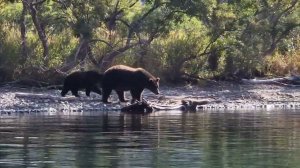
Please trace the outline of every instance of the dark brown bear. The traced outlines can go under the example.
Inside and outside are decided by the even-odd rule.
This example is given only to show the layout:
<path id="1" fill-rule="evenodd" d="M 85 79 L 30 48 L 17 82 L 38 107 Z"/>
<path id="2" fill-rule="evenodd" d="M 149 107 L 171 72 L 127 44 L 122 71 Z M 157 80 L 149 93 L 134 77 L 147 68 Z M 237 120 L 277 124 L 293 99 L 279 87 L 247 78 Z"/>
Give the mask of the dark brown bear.
<path id="1" fill-rule="evenodd" d="M 146 88 L 156 94 L 159 94 L 159 78 L 157 78 L 152 75 L 144 69 L 142 68 L 133 68 L 123 65 L 117 65 L 110 68 L 104 72 L 102 82 L 102 92 L 103 90 L 102 100 L 104 103 L 108 103 L 108 99 L 110 94 L 111 94 L 112 90 L 116 90 L 118 97 L 121 102 L 126 102 L 125 98 L 124 97 L 124 91 L 130 91 L 130 92 L 132 96 L 132 103 L 136 101 L 136 100 L 141 101 L 141 95 L 144 89 Z"/>
<path id="2" fill-rule="evenodd" d="M 71 89 L 72 94 L 77 97 L 79 97 L 78 92 L 78 90 L 85 89 L 87 97 L 88 96 L 90 96 L 90 92 L 92 91 L 101 95 L 101 91 L 98 86 L 98 84 L 101 84 L 102 79 L 103 75 L 95 71 L 86 71 L 84 72 L 76 72 L 72 73 L 66 77 L 64 81 L 64 85 L 61 94 L 61 96 L 65 96 Z"/>

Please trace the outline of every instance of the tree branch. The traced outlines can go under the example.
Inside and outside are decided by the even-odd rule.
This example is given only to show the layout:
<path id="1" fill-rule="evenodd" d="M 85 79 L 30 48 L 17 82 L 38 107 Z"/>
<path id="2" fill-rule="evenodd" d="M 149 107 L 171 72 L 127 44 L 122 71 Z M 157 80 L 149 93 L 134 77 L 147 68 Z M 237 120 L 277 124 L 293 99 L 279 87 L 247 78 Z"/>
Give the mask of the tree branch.
<path id="1" fill-rule="evenodd" d="M 109 46 L 111 48 L 113 48 L 113 46 L 108 42 L 104 40 L 100 39 L 94 39 L 90 40 L 90 43 L 98 42 L 102 42 Z"/>
<path id="2" fill-rule="evenodd" d="M 32 2 L 33 7 L 34 6 L 39 5 L 45 2 L 47 0 L 42 0 L 41 1 L 37 1 L 34 3 Z"/>

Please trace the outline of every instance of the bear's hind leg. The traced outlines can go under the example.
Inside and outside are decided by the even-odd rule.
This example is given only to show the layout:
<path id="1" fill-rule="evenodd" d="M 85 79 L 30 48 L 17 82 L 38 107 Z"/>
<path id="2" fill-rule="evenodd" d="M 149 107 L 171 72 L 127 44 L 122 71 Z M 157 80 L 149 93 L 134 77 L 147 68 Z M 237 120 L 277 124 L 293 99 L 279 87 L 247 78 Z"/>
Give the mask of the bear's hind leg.
<path id="1" fill-rule="evenodd" d="M 109 95 L 111 94 L 112 90 L 113 89 L 103 89 L 103 93 L 102 98 L 103 103 L 111 103 L 109 102 L 108 101 Z"/>
<path id="2" fill-rule="evenodd" d="M 76 97 L 80 97 L 78 93 L 78 89 L 72 89 L 71 91 L 74 96 Z"/>
<path id="3" fill-rule="evenodd" d="M 116 91 L 120 102 L 126 102 L 129 100 L 125 100 L 124 93 L 124 91 Z"/>

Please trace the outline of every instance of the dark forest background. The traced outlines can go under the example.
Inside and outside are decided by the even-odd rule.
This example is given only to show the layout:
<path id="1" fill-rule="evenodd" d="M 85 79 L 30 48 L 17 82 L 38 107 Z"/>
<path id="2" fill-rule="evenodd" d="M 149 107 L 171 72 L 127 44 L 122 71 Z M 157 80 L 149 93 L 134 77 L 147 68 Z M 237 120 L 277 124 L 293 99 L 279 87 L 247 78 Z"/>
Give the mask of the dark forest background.
<path id="1" fill-rule="evenodd" d="M 95 70 L 102 72 L 112 65 L 117 64 L 124 64 L 136 67 L 143 67 L 157 76 L 161 77 L 163 82 L 172 83 L 178 83 L 203 79 L 231 80 L 267 76 L 283 76 L 300 74 L 300 11 L 299 0 L 184 0 L 43 0 L 1 0 L 0 8 L 0 83 L 16 81 L 36 81 L 46 84 L 52 84 L 59 83 L 64 76 L 74 71 L 81 70 Z"/>

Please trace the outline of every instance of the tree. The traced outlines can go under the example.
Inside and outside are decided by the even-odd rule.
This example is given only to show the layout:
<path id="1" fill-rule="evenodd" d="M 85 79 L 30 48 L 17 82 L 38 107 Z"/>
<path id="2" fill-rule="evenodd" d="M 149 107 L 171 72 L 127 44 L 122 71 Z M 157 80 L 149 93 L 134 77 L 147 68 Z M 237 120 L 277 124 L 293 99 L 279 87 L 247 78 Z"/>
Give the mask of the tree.
<path id="1" fill-rule="evenodd" d="M 9 0 L 0 2 L 0 25 L 2 29 L 0 36 L 1 61 L 1 66 L 9 67 L 20 73 L 31 74 L 19 69 L 37 67 L 44 72 L 52 68 L 65 73 L 75 69 L 97 68 L 102 72 L 112 65 L 118 62 L 140 66 L 148 66 L 150 61 L 161 66 L 158 70 L 174 72 L 173 78 L 180 75 L 197 76 L 202 73 L 218 74 L 225 77 L 235 76 L 244 77 L 249 77 L 261 66 L 263 60 L 271 55 L 280 47 L 285 46 L 283 41 L 291 41 L 299 36 L 299 6 L 299 0 L 287 0 L 283 1 L 261 0 L 257 1 L 247 0 L 242 1 L 222 0 L 196 0 L 192 1 L 172 0 L 149 0 L 145 1 L 135 0 L 116 0 L 112 1 L 102 0 Z M 13 66 L 7 64 L 8 61 L 12 64 L 16 60 Z"/>
<path id="2" fill-rule="evenodd" d="M 232 49 L 227 53 L 235 57 L 234 62 L 236 68 L 235 72 L 230 73 L 236 73 L 242 77 L 249 77 L 253 76 L 253 71 L 256 71 L 256 67 L 266 58 L 264 57 L 271 55 L 275 50 L 280 42 L 284 39 L 288 38 L 291 31 L 298 27 L 300 23 L 297 14 L 297 9 L 299 12 L 299 1 L 297 0 L 276 2 L 272 1 L 262 0 L 263 1 L 242 3 L 243 2 L 233 4 L 236 10 L 242 10 L 239 8 L 247 9 L 246 11 L 242 12 L 237 11 L 235 12 L 238 16 L 242 16 L 239 19 L 239 25 L 236 30 L 231 33 L 235 39 L 234 45 L 234 49 Z"/>
<path id="3" fill-rule="evenodd" d="M 171 21 L 172 13 L 168 12 L 162 15 L 162 12 L 157 11 L 165 9 L 165 3 L 158 2 L 147 3 L 147 5 L 143 5 L 137 0 L 136 1 L 120 0 L 110 2 L 98 0 L 99 1 L 82 1 L 78 0 L 76 1 L 57 1 L 66 15 L 67 19 L 70 24 L 75 36 L 79 38 L 79 43 L 76 51 L 74 55 L 69 57 L 68 61 L 62 69 L 64 71 L 71 69 L 79 63 L 84 61 L 87 57 L 95 66 L 100 67 L 100 71 L 104 71 L 112 64 L 116 57 L 120 56 L 125 52 L 137 46 L 149 45 L 154 38 L 156 38 L 159 33 L 163 33 L 163 28 L 167 26 L 168 21 Z M 95 43 L 100 42 L 106 45 L 101 49 L 107 51 L 99 56 L 92 54 L 92 50 L 91 43 Z M 108 33 L 94 33 L 98 30 Z M 155 18 L 155 14 L 160 14 L 159 17 Z"/>
<path id="4" fill-rule="evenodd" d="M 77 0 L 75 1 L 71 0 L 66 1 L 56 1 L 58 4 L 62 14 L 64 14 L 64 17 L 62 19 L 66 21 L 68 26 L 70 26 L 72 30 L 75 37 L 79 39 L 79 42 L 77 47 L 75 53 L 69 56 L 61 69 L 64 72 L 68 71 L 73 68 L 80 63 L 83 64 L 84 60 L 88 58 L 93 61 L 94 64 L 97 64 L 92 54 L 90 43 L 95 40 L 93 38 L 94 34 L 92 33 L 103 24 L 104 17 L 106 10 L 104 2 L 100 0 L 93 1 Z M 105 42 L 104 40 L 98 40 Z"/>
<path id="5" fill-rule="evenodd" d="M 28 48 L 26 34 L 26 22 L 25 17 L 27 13 L 27 5 L 24 0 L 23 2 L 22 0 L 22 12 L 20 18 L 20 25 L 21 41 L 21 53 L 22 57 L 20 62 L 23 64 L 27 60 L 28 54 Z"/>
<path id="6" fill-rule="evenodd" d="M 120 17 L 114 20 L 125 25 L 126 29 L 125 44 L 121 46 L 116 48 L 105 54 L 100 58 L 99 63 L 101 71 L 106 70 L 112 63 L 117 56 L 119 56 L 126 51 L 136 46 L 142 46 L 149 45 L 154 38 L 156 38 L 159 33 L 163 34 L 168 26 L 168 22 L 172 20 L 173 16 L 173 12 L 168 10 L 165 7 L 166 3 L 158 1 L 150 2 L 142 6 L 142 12 L 138 13 L 132 18 L 126 18 L 126 16 Z M 127 8 L 114 9 L 114 11 L 123 11 L 128 10 L 136 5 L 137 1 L 133 2 L 135 3 L 130 4 Z M 163 15 L 160 11 L 165 10 Z M 116 4 L 116 8 L 119 6 Z M 122 39 L 125 37 L 121 37 Z M 115 12 L 118 13 L 120 12 Z"/>
<path id="7" fill-rule="evenodd" d="M 22 4 L 26 6 L 29 11 L 30 14 L 34 25 L 37 31 L 38 35 L 43 47 L 43 52 L 44 64 L 47 65 L 49 61 L 49 49 L 46 32 L 45 27 L 46 27 L 46 23 L 40 21 L 40 20 L 37 8 L 41 5 L 47 1 L 45 0 L 40 0 L 36 1 L 30 0 L 22 0 Z M 24 10 L 26 9 L 25 6 L 23 6 Z"/>
<path id="8" fill-rule="evenodd" d="M 174 8 L 193 17 L 197 17 L 206 26 L 209 31 L 208 36 L 210 39 L 203 53 L 211 53 L 211 50 L 217 50 L 224 53 L 226 58 L 225 73 L 232 75 L 239 73 L 240 77 L 251 76 L 253 71 L 257 65 L 261 63 L 263 58 L 268 55 L 272 54 L 282 40 L 288 37 L 289 33 L 296 28 L 299 27 L 299 20 L 297 14 L 299 11 L 299 0 L 281 1 L 267 1 L 269 0 L 253 1 L 249 0 L 243 1 L 218 1 L 214 0 L 198 1 L 179 1 L 175 0 L 170 3 L 170 8 Z"/>

